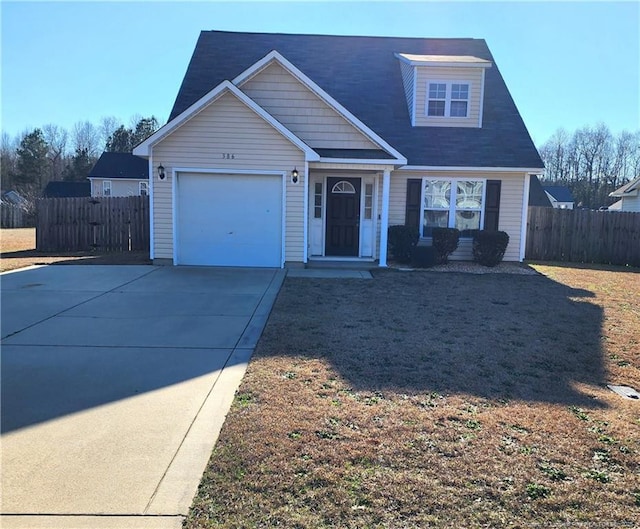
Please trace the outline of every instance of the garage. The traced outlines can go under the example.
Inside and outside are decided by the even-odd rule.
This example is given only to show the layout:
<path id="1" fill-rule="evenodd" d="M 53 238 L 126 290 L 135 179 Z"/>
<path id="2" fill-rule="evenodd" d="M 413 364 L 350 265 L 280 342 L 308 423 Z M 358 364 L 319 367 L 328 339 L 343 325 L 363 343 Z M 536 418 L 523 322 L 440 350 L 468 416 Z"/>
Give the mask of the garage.
<path id="1" fill-rule="evenodd" d="M 176 184 L 176 249 L 175 256 L 176 264 L 189 265 L 255 267 L 281 267 L 283 263 L 283 175 L 279 173 L 267 173 L 263 174 L 195 173 L 178 173 Z"/>

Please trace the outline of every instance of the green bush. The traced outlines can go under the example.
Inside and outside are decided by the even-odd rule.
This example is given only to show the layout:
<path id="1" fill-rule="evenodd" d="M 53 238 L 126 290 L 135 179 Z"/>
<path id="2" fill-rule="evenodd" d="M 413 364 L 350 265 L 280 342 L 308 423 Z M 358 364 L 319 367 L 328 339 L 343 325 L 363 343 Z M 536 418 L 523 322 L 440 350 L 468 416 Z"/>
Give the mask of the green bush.
<path id="1" fill-rule="evenodd" d="M 412 250 L 417 244 L 419 237 L 419 233 L 418 229 L 403 225 L 389 226 L 388 234 L 389 249 L 394 259 L 402 263 L 408 263 L 411 259 L 411 254 Z"/>
<path id="2" fill-rule="evenodd" d="M 491 267 L 495 266 L 501 262 L 503 258 L 509 242 L 509 235 L 503 231 L 498 231 L 476 230 L 473 235 L 473 246 L 472 248 L 474 261 L 484 266 Z"/>
<path id="3" fill-rule="evenodd" d="M 411 257 L 411 266 L 418 268 L 426 268 L 436 265 L 438 257 L 434 246 L 426 246 L 418 245 L 412 248 Z"/>
<path id="4" fill-rule="evenodd" d="M 447 264 L 449 255 L 457 249 L 460 235 L 460 231 L 455 228 L 433 228 L 432 231 L 433 243 L 432 243 L 437 253 L 437 259 L 439 264 Z"/>

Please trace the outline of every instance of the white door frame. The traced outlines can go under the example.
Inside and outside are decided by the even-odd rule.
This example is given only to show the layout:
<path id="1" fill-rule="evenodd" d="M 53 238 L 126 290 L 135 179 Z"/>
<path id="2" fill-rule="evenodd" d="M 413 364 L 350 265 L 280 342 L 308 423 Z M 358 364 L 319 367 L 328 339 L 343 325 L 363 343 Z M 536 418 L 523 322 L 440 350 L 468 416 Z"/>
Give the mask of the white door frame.
<path id="1" fill-rule="evenodd" d="M 357 258 L 363 258 L 363 225 L 365 205 L 365 185 L 369 183 L 373 184 L 372 227 L 370 238 L 371 251 L 372 255 L 365 258 L 375 258 L 377 247 L 378 213 L 379 179 L 377 174 L 364 174 L 360 173 L 352 175 L 340 172 L 323 174 L 321 170 L 314 170 L 309 179 L 309 187 L 307 195 L 308 211 L 308 258 L 321 257 L 340 259 L 354 259 L 337 256 L 326 256 L 325 242 L 326 238 L 326 226 L 327 222 L 326 211 L 328 193 L 327 178 L 359 179 L 361 183 L 360 190 L 360 203 L 359 241 Z M 316 219 L 314 215 L 315 211 L 315 183 L 322 183 L 322 192 L 321 219 Z M 315 246 L 321 249 L 320 254 L 311 252 Z M 317 233 L 317 225 L 321 224 L 321 234 Z M 313 239 L 319 237 L 320 241 Z"/>

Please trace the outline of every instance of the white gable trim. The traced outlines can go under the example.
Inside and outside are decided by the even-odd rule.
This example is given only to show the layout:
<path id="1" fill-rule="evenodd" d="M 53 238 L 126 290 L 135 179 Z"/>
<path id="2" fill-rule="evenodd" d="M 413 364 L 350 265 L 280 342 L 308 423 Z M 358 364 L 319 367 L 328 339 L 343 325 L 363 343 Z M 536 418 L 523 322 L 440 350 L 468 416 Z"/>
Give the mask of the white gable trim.
<path id="1" fill-rule="evenodd" d="M 410 166 L 406 166 L 399 168 L 404 171 L 451 171 L 453 172 L 468 171 L 499 172 L 510 173 L 519 173 L 524 172 L 539 175 L 543 173 L 544 169 L 540 168 L 497 167 L 482 167 L 460 166 Z"/>
<path id="2" fill-rule="evenodd" d="M 147 157 L 151 155 L 151 148 L 176 130 L 223 95 L 230 92 L 245 105 L 259 116 L 292 143 L 303 151 L 308 160 L 319 160 L 319 155 L 304 142 L 284 126 L 255 102 L 230 82 L 226 80 L 220 84 L 144 141 L 134 148 L 133 153 L 138 156 L 143 156 Z"/>
<path id="3" fill-rule="evenodd" d="M 366 137 L 386 151 L 395 158 L 398 163 L 406 164 L 406 158 L 352 114 L 313 81 L 278 52 L 273 50 L 239 75 L 232 81 L 234 85 L 239 86 L 253 77 L 273 62 L 277 62 L 314 94 L 321 98 L 324 102 L 340 115 Z"/>

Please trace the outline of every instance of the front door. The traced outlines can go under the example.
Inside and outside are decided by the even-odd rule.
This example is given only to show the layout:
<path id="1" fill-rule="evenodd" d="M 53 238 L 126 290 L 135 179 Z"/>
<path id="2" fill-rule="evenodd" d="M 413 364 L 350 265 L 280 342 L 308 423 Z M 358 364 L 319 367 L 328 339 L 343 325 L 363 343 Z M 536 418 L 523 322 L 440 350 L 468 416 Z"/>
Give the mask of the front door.
<path id="1" fill-rule="evenodd" d="M 362 181 L 358 178 L 336 178 L 332 177 L 327 179 L 326 231 L 326 239 L 325 256 L 359 256 L 360 191 Z"/>

